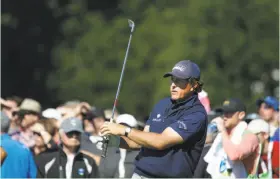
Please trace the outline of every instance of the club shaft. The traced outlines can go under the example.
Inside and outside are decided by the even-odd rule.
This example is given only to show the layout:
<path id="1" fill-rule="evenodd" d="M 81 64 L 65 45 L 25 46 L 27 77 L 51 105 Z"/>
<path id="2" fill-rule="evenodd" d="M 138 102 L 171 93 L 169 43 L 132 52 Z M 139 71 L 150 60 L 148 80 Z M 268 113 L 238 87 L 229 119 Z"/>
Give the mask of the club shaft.
<path id="1" fill-rule="evenodd" d="M 132 20 L 131 22 L 133 23 L 131 27 L 131 31 L 127 47 L 123 64 L 121 73 L 117 90 L 115 100 L 113 105 L 112 114 L 111 119 L 110 117 L 110 122 L 113 122 L 115 112 L 119 95 L 123 78 L 126 64 L 131 42 L 132 36 L 134 29 L 134 24 Z M 103 146 L 102 155 L 100 155 L 104 158 L 106 157 L 107 149 L 109 144 L 110 136 L 104 136 Z"/>
<path id="2" fill-rule="evenodd" d="M 112 111 L 112 115 L 110 121 L 110 122 L 114 122 L 111 120 L 113 120 L 115 111 L 117 104 L 120 91 L 122 83 L 123 78 L 126 65 L 128 55 L 130 47 L 130 45 L 132 37 L 132 31 L 130 34 L 128 45 L 127 47 L 125 56 L 122 69 L 120 77 L 118 86 L 116 95 Z"/>

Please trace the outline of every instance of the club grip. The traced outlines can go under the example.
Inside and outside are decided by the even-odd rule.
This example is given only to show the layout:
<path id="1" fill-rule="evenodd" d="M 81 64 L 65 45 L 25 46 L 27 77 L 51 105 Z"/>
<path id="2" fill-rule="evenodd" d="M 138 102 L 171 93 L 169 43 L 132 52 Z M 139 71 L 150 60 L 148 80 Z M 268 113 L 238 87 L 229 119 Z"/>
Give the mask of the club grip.
<path id="1" fill-rule="evenodd" d="M 109 136 L 105 136 L 107 137 L 104 137 L 103 143 L 102 146 L 103 144 L 102 149 L 102 156 L 101 154 L 102 158 L 105 158 L 107 153 L 107 150 L 109 142 Z"/>

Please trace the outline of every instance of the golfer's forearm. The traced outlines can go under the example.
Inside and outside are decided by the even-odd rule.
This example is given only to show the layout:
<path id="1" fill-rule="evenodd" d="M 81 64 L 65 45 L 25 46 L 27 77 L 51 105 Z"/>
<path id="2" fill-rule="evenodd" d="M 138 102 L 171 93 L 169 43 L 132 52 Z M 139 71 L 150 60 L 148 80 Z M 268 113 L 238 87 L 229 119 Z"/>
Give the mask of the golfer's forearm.
<path id="1" fill-rule="evenodd" d="M 134 129 L 133 128 L 129 134 L 128 133 L 128 138 L 130 139 L 141 146 L 145 147 L 150 148 L 161 150 L 164 149 L 164 141 L 161 136 L 161 134 L 154 133 L 150 132 L 145 132 Z"/>
<path id="2" fill-rule="evenodd" d="M 122 136 L 120 139 L 120 148 L 127 149 L 132 149 L 136 150 L 141 148 L 141 145 L 138 144 L 130 139 L 126 137 Z"/>

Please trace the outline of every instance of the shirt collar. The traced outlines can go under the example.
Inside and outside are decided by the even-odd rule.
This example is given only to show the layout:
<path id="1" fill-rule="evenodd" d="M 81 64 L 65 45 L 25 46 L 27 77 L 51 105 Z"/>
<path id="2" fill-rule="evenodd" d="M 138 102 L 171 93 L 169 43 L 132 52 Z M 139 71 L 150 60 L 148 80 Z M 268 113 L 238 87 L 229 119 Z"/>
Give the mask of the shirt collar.
<path id="1" fill-rule="evenodd" d="M 197 93 L 195 93 L 189 97 L 185 99 L 175 101 L 170 99 L 171 102 L 165 110 L 164 115 L 166 118 L 178 112 L 186 109 L 192 107 L 195 102 L 198 98 Z"/>
<path id="2" fill-rule="evenodd" d="M 66 157 L 67 159 L 67 155 L 63 150 L 63 146 L 62 145 L 64 144 L 60 144 L 59 146 L 58 144 L 58 149 L 62 156 Z M 82 154 L 81 151 L 81 146 L 80 146 L 74 155 L 75 155 L 75 157 Z"/>
<path id="3" fill-rule="evenodd" d="M 181 105 L 188 106 L 192 106 L 197 98 L 198 98 L 198 94 L 196 93 L 193 94 L 187 98 L 185 98 L 177 100 L 176 101 L 171 99 L 172 104 L 176 106 L 183 106 Z"/>

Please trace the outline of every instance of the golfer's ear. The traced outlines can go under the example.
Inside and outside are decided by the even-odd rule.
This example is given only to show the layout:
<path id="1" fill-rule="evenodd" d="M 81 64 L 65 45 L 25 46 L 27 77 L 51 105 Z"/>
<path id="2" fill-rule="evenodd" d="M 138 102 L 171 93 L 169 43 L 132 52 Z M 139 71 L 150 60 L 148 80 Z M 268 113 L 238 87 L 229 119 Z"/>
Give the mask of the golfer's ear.
<path id="1" fill-rule="evenodd" d="M 245 112 L 243 111 L 239 113 L 239 119 L 242 120 L 245 116 Z"/>

